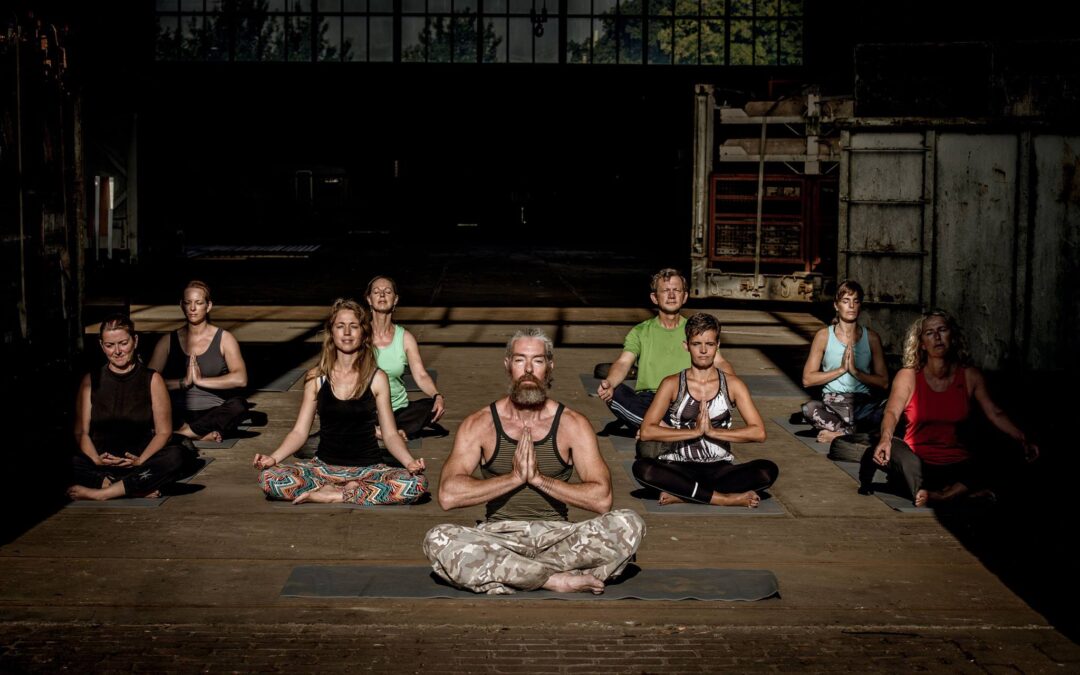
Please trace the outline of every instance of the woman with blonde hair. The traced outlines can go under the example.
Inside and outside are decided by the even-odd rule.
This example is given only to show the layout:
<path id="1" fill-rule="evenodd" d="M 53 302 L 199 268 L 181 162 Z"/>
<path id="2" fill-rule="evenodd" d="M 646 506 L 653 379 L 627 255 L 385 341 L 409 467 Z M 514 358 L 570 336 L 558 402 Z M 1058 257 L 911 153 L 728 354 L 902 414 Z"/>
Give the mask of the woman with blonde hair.
<path id="1" fill-rule="evenodd" d="M 881 425 L 881 440 L 864 458 L 860 473 L 863 486 L 867 486 L 877 465 L 902 477 L 918 506 L 950 501 L 970 493 L 990 493 L 977 458 L 960 440 L 956 428 L 969 417 L 972 402 L 977 403 L 989 421 L 1021 446 L 1029 463 L 1038 457 L 1038 449 L 991 398 L 981 371 L 973 366 L 962 331 L 953 317 L 943 310 L 933 309 L 921 315 L 910 327 L 905 340 L 903 367 L 894 380 Z M 892 437 L 902 414 L 907 422 L 904 440 Z"/>
<path id="2" fill-rule="evenodd" d="M 397 430 L 391 407 L 388 377 L 376 365 L 370 320 L 365 310 L 352 299 L 339 299 L 333 304 L 325 323 L 323 344 L 319 364 L 307 372 L 302 402 L 296 422 L 277 449 L 270 455 L 255 454 L 253 467 L 261 470 L 260 483 L 269 499 L 290 500 L 294 503 L 313 502 L 343 502 L 365 505 L 413 503 L 427 492 L 424 460 L 413 458 Z M 297 452 L 307 441 L 316 412 L 320 418 L 320 443 L 314 459 L 282 465 L 282 461 Z M 389 451 L 405 468 L 393 468 L 383 463 L 375 434 L 376 424 L 384 430 L 384 441 Z"/>

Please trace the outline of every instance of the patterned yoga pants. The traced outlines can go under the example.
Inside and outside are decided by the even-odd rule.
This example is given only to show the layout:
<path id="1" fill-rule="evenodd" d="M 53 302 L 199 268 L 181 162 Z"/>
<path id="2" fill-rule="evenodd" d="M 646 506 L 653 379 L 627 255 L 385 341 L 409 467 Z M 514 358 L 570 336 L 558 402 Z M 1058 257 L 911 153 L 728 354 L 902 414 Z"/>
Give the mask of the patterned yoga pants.
<path id="1" fill-rule="evenodd" d="M 549 577 L 557 572 L 578 571 L 603 580 L 620 575 L 637 549 L 645 533 L 645 523 L 637 513 L 624 509 L 610 512 L 580 523 L 560 521 L 488 521 L 473 527 L 450 524 L 439 525 L 429 531 L 424 540 L 424 551 L 437 575 L 456 586 L 479 593 L 509 594 L 519 590 L 534 590 L 543 586 Z"/>
<path id="2" fill-rule="evenodd" d="M 393 468 L 383 464 L 357 467 L 330 465 L 318 459 L 300 461 L 264 470 L 260 475 L 260 485 L 270 499 L 291 501 L 300 495 L 328 484 L 342 485 L 356 481 L 357 486 L 343 490 L 344 502 L 365 505 L 409 504 L 416 501 L 427 492 L 427 477 L 422 474 L 413 475 L 403 468 Z"/>

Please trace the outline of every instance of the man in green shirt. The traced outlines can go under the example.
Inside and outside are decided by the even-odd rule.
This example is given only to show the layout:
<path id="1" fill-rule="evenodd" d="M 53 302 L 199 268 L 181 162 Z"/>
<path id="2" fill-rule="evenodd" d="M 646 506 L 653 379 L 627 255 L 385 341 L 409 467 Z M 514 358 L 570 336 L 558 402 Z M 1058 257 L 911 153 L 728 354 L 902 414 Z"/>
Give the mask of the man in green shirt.
<path id="1" fill-rule="evenodd" d="M 611 366 L 607 377 L 598 385 L 597 394 L 620 420 L 633 428 L 639 427 L 661 381 L 666 377 L 690 367 L 690 357 L 685 345 L 684 325 L 686 320 L 680 313 L 688 298 L 687 282 L 678 270 L 666 267 L 652 277 L 650 298 L 658 310 L 657 316 L 637 325 L 627 334 L 622 354 Z M 635 392 L 623 382 L 636 361 L 639 369 Z M 717 351 L 715 366 L 727 373 L 734 374 L 734 369 Z"/>

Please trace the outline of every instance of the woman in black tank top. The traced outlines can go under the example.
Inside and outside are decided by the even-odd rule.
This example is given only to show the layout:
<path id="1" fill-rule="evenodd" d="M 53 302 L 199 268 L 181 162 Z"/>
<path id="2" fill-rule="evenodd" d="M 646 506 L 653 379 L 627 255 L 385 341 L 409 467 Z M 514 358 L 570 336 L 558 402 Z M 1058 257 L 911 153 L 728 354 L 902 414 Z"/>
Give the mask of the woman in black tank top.
<path id="1" fill-rule="evenodd" d="M 127 496 L 160 496 L 159 488 L 181 477 L 187 468 L 191 468 L 195 455 L 181 446 L 168 444 L 172 436 L 171 415 L 167 391 L 162 376 L 138 362 L 135 352 L 138 341 L 133 324 L 127 316 L 113 315 L 102 321 L 99 334 L 101 347 L 108 360 L 107 365 L 83 377 L 76 403 L 76 437 L 79 451 L 73 459 L 74 484 L 66 492 L 73 500 L 104 500 Z"/>
<path id="2" fill-rule="evenodd" d="M 295 425 L 275 451 L 269 455 L 256 454 L 252 465 L 260 471 L 260 484 L 268 498 L 295 502 L 344 502 L 362 505 L 400 504 L 414 502 L 428 492 L 424 461 L 412 457 L 394 422 L 388 377 L 376 365 L 368 314 L 353 300 L 337 300 L 325 322 L 322 352 L 319 365 L 307 373 L 303 398 Z M 320 445 L 315 458 L 284 465 L 280 463 L 297 452 L 308 440 L 316 412 L 320 419 Z M 382 428 L 384 441 L 390 453 L 404 468 L 393 468 L 385 463 L 375 437 L 376 423 Z"/>

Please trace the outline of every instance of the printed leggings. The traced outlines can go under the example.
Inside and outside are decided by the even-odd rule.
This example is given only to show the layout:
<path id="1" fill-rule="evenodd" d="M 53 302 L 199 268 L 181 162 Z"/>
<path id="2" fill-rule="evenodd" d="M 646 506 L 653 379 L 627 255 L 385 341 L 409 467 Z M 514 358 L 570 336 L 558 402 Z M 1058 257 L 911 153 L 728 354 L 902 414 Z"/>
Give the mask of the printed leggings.
<path id="1" fill-rule="evenodd" d="M 363 505 L 411 504 L 428 492 L 426 475 L 420 474 L 410 474 L 406 469 L 390 467 L 384 464 L 357 467 L 329 465 L 316 458 L 273 467 L 265 470 L 260 474 L 260 485 L 269 499 L 290 501 L 302 494 L 329 484 L 342 485 L 344 502 Z"/>

